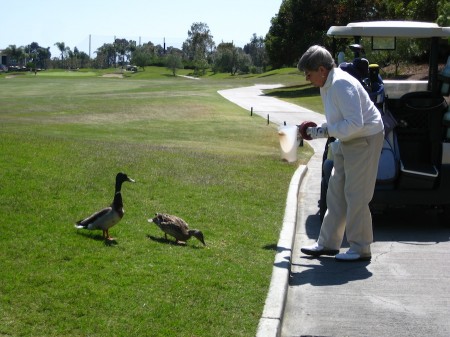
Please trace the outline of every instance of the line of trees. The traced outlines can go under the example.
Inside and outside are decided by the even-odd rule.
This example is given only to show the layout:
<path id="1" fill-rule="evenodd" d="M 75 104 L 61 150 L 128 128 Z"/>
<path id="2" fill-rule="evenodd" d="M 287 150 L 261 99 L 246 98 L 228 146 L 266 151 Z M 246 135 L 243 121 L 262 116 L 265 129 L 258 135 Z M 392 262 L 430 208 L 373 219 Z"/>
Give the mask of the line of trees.
<path id="1" fill-rule="evenodd" d="M 16 45 L 11 45 L 6 48 L 1 54 L 8 56 L 11 62 L 9 63 L 18 68 L 33 68 L 38 67 L 45 68 L 48 66 L 51 55 L 50 51 L 50 47 L 46 48 L 39 46 L 39 43 L 34 42 L 24 47 L 16 47 Z"/>
<path id="2" fill-rule="evenodd" d="M 61 59 L 55 58 L 51 59 L 50 47 L 42 47 L 37 42 L 33 42 L 26 46 L 18 47 L 15 45 L 9 45 L 6 49 L 2 51 L 2 55 L 8 56 L 8 65 L 20 70 L 23 69 L 46 69 L 51 67 L 56 68 L 82 68 L 89 65 L 90 57 L 85 53 L 79 51 L 76 46 L 73 51 L 62 42 L 57 42 L 55 44 L 61 53 Z"/>
<path id="3" fill-rule="evenodd" d="M 208 68 L 215 72 L 227 72 L 234 74 L 241 72 L 261 73 L 269 67 L 276 68 L 295 65 L 300 55 L 312 44 L 321 44 L 330 48 L 332 43 L 326 32 L 331 25 L 345 25 L 349 22 L 375 20 L 410 20 L 436 22 L 442 26 L 450 26 L 450 2 L 445 0 L 283 0 L 278 13 L 272 18 L 269 32 L 264 37 L 254 34 L 243 48 L 236 47 L 233 42 L 221 42 L 216 46 L 208 25 L 202 22 L 196 22 L 191 25 L 187 38 L 180 49 L 158 45 L 149 42 L 138 46 L 134 40 L 116 39 L 111 43 L 106 43 L 96 50 L 96 56 L 93 60 L 85 53 L 79 51 L 76 47 L 72 50 L 62 42 L 55 43 L 61 54 L 51 60 L 50 48 L 42 48 L 36 41 L 25 47 L 10 46 L 1 53 L 9 57 L 10 64 L 42 68 L 75 68 L 92 67 L 96 68 L 123 67 L 129 63 L 142 68 L 153 65 L 166 66 L 174 73 L 180 68 L 190 68 L 198 75 L 203 75 Z M 416 51 L 423 49 L 418 43 L 401 49 L 399 58 L 410 59 L 417 56 Z"/>
<path id="4" fill-rule="evenodd" d="M 25 47 L 18 47 L 11 45 L 1 52 L 9 57 L 9 65 L 18 66 L 25 69 L 42 68 L 55 68 L 72 69 L 88 67 L 99 68 L 122 67 L 132 64 L 145 70 L 145 66 L 166 66 L 175 74 L 177 69 L 184 68 L 192 69 L 196 75 L 204 75 L 207 69 L 211 69 L 215 72 L 228 72 L 232 74 L 239 72 L 263 72 L 268 65 L 263 36 L 257 37 L 255 33 L 244 48 L 236 47 L 233 42 L 222 42 L 216 47 L 213 37 L 207 24 L 202 22 L 195 22 L 190 28 L 187 38 L 183 44 L 181 49 L 156 45 L 150 42 L 137 46 L 136 41 L 117 38 L 111 43 L 105 43 L 95 51 L 96 57 L 92 59 L 85 53 L 79 51 L 75 46 L 73 50 L 63 42 L 56 42 L 55 45 L 60 53 L 59 57 L 51 58 L 50 48 L 40 47 L 36 41 Z"/>

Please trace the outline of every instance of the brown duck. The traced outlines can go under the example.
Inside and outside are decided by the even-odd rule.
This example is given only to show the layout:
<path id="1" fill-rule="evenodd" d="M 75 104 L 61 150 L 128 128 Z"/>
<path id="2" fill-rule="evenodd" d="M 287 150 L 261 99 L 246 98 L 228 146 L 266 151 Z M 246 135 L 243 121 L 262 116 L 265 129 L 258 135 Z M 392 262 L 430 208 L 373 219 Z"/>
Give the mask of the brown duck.
<path id="1" fill-rule="evenodd" d="M 203 234 L 200 230 L 194 229 L 191 230 L 186 222 L 182 219 L 176 216 L 162 213 L 156 213 L 154 219 L 148 219 L 148 222 L 156 224 L 165 234 L 165 238 L 167 239 L 167 234 L 175 238 L 177 243 L 184 243 L 193 236 L 203 243 L 206 247 Z"/>

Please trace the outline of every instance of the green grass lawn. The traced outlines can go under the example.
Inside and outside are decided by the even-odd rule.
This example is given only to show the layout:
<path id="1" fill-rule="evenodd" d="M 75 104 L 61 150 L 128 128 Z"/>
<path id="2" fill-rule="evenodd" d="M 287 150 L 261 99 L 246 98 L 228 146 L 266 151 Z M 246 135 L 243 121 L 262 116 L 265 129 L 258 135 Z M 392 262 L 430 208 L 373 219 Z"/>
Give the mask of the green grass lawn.
<path id="1" fill-rule="evenodd" d="M 73 73 L 55 72 L 27 74 L 11 78 L 0 75 L 0 213 L 0 336 L 251 336 L 255 334 L 268 289 L 277 240 L 282 223 L 288 185 L 298 164 L 307 162 L 312 153 L 310 147 L 299 148 L 299 162 L 291 165 L 281 161 L 276 128 L 217 95 L 217 90 L 260 83 L 282 83 L 289 87 L 304 84 L 304 78 L 291 69 L 261 75 L 241 76 L 207 75 L 198 80 L 174 77 L 165 68 L 146 68 L 146 71 L 120 78 L 105 78 L 95 71 Z M 111 203 L 113 197 L 115 176 L 121 170 L 136 180 L 136 184 L 124 183 L 122 191 L 126 213 L 122 221 L 109 232 L 117 241 L 107 245 L 101 238 L 101 233 L 74 229 L 76 221 Z M 204 233 L 207 246 L 194 239 L 183 246 L 164 241 L 162 231 L 146 221 L 156 212 L 176 214 Z M 278 97 L 287 96 L 280 90 Z"/>

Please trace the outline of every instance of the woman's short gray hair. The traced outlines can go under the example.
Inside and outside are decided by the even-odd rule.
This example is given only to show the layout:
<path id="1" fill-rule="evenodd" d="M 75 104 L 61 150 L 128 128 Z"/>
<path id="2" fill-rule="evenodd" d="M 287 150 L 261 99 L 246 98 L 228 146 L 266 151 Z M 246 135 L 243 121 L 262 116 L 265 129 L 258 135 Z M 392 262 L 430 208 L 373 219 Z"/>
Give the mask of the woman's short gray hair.
<path id="1" fill-rule="evenodd" d="M 333 58 L 329 51 L 322 46 L 314 45 L 309 48 L 302 56 L 297 66 L 298 70 L 303 71 L 313 71 L 317 70 L 321 65 L 328 70 L 330 70 L 335 67 L 335 63 Z"/>

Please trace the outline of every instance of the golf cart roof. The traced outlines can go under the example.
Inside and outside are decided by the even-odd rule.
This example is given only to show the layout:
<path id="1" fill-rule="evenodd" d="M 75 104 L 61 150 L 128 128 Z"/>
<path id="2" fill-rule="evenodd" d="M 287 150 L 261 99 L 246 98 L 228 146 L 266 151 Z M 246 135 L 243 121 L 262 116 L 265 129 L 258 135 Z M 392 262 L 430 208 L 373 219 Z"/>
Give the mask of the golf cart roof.
<path id="1" fill-rule="evenodd" d="M 339 37 L 369 36 L 382 37 L 406 37 L 413 38 L 450 37 L 450 27 L 441 27 L 434 23 L 410 21 L 371 21 L 369 22 L 360 22 L 350 23 L 346 26 L 331 26 L 327 32 L 327 35 Z"/>

